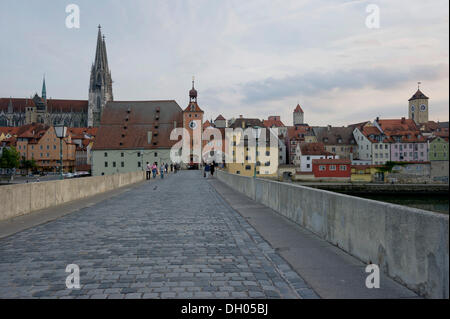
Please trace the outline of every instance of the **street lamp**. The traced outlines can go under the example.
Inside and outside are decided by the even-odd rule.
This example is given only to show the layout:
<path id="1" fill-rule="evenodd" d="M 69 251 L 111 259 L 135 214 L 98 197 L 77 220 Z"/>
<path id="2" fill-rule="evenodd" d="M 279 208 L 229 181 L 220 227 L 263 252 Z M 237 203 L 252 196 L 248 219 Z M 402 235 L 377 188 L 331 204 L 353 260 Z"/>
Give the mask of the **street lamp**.
<path id="1" fill-rule="evenodd" d="M 67 131 L 67 127 L 63 124 L 65 123 L 60 123 L 62 124 L 57 125 L 54 127 L 56 136 L 60 139 L 60 179 L 63 179 L 63 158 L 62 141 L 66 136 Z"/>
<path id="2" fill-rule="evenodd" d="M 256 140 L 255 156 L 254 173 L 254 178 L 256 178 L 257 172 L 257 167 L 258 145 L 258 140 L 261 134 L 262 130 L 260 127 L 256 126 L 254 128 L 253 126 L 252 133 L 253 135 Z"/>

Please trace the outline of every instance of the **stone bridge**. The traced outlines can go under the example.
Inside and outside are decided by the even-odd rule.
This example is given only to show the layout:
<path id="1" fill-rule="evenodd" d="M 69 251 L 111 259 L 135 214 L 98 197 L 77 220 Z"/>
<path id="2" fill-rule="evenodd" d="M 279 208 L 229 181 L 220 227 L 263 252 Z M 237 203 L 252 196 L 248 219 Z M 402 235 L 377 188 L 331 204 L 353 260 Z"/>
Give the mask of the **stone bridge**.
<path id="1" fill-rule="evenodd" d="M 0 222 L 0 298 L 305 298 L 419 298 L 414 292 L 381 273 L 380 289 L 368 289 L 365 284 L 367 275 L 364 263 L 323 239 L 265 206 L 236 191 L 215 177 L 204 178 L 200 171 L 183 171 L 160 179 L 143 181 L 89 197 L 72 201 Z M 66 289 L 67 267 L 71 263 L 80 267 L 80 289 Z"/>

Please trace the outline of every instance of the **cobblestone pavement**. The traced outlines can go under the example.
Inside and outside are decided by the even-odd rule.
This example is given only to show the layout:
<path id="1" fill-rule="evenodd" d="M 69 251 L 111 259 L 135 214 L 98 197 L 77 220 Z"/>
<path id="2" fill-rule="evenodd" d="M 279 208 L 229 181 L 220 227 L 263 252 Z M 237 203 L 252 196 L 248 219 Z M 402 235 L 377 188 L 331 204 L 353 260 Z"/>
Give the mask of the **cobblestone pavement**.
<path id="1" fill-rule="evenodd" d="M 40 225 L 0 240 L 0 298 L 313 298 L 317 296 L 277 253 L 263 240 L 249 224 L 222 199 L 198 171 L 184 171 L 162 180 L 152 181 L 132 190 L 45 224 Z M 68 275 L 65 271 L 68 264 L 79 264 L 81 289 L 66 289 L 65 282 Z"/>

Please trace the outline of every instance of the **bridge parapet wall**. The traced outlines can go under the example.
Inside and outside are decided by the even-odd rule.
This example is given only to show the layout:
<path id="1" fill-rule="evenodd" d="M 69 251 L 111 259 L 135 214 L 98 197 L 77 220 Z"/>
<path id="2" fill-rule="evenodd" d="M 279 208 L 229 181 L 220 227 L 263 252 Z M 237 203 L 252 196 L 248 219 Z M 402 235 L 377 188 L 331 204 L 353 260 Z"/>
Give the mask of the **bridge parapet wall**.
<path id="1" fill-rule="evenodd" d="M 145 180 L 145 172 L 139 171 L 129 173 L 81 178 L 50 181 L 35 183 L 0 186 L 0 221 L 27 214 L 34 211 L 66 203 L 75 200 L 81 199 Z"/>
<path id="2" fill-rule="evenodd" d="M 377 264 L 388 276 L 426 298 L 449 298 L 449 216 L 418 209 L 387 203 L 291 184 L 230 174 L 222 171 L 217 171 L 218 178 L 229 186 L 258 202 L 272 209 L 364 262 Z"/>

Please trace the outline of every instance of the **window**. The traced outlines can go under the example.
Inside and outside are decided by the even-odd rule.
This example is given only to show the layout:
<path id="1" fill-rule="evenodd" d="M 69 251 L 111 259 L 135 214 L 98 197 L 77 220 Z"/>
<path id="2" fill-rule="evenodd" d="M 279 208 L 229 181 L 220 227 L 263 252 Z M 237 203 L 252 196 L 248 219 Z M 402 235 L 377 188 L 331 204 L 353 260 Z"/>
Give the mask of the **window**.
<path id="1" fill-rule="evenodd" d="M 247 170 L 251 170 L 251 166 L 250 165 L 246 165 L 245 168 Z"/>
<path id="2" fill-rule="evenodd" d="M 141 167 L 141 162 L 138 162 L 137 166 L 140 167 Z"/>
<path id="3" fill-rule="evenodd" d="M 325 171 L 326 170 L 326 166 L 324 165 L 320 165 L 319 167 L 319 171 Z"/>
<path id="4" fill-rule="evenodd" d="M 104 157 L 108 157 L 108 153 L 106 151 L 104 154 Z"/>
<path id="5" fill-rule="evenodd" d="M 112 163 L 113 167 L 116 167 L 116 162 L 114 162 Z"/>
<path id="6" fill-rule="evenodd" d="M 240 171 L 236 171 L 236 174 L 240 174 Z"/>
<path id="7" fill-rule="evenodd" d="M 347 166 L 345 165 L 340 165 L 340 171 L 346 171 L 347 170 Z"/>
<path id="8" fill-rule="evenodd" d="M 122 159 L 124 157 L 124 153 L 122 151 L 121 155 Z"/>
<path id="9" fill-rule="evenodd" d="M 157 157 L 158 155 L 158 153 L 156 151 L 154 154 L 154 157 Z"/>
<path id="10" fill-rule="evenodd" d="M 121 162 L 121 167 L 124 167 L 124 162 Z"/>
<path id="11" fill-rule="evenodd" d="M 140 157 L 141 155 L 141 153 L 139 152 L 137 152 L 137 157 Z"/>
<path id="12" fill-rule="evenodd" d="M 105 162 L 105 168 L 108 167 L 108 162 Z"/>
<path id="13" fill-rule="evenodd" d="M 307 164 L 306 167 L 309 168 L 310 168 L 310 164 Z"/>
<path id="14" fill-rule="evenodd" d="M 336 171 L 336 165 L 330 165 L 330 171 Z"/>

